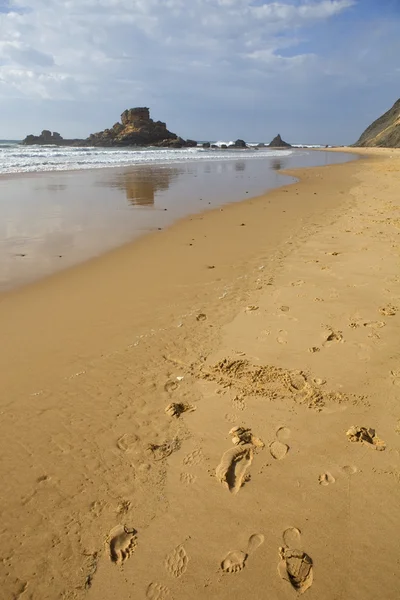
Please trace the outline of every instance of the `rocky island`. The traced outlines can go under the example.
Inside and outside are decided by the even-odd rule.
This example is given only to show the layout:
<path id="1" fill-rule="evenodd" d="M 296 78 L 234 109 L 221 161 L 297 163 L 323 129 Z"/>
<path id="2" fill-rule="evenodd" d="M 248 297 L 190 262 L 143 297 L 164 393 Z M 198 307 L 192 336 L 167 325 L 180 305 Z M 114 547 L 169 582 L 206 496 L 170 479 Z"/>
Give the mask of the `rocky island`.
<path id="1" fill-rule="evenodd" d="M 40 136 L 29 135 L 23 140 L 22 144 L 27 145 L 41 145 L 46 144 L 63 145 L 112 147 L 131 146 L 152 146 L 178 148 L 196 146 L 197 142 L 193 140 L 185 140 L 168 130 L 165 123 L 160 121 L 153 121 L 150 117 L 150 113 L 148 107 L 138 107 L 125 110 L 121 116 L 121 121 L 114 124 L 112 128 L 104 130 L 100 132 L 92 134 L 86 139 L 82 140 L 72 140 L 64 139 L 56 132 L 52 133 L 45 129 Z"/>
<path id="2" fill-rule="evenodd" d="M 279 133 L 270 143 L 267 147 L 274 148 L 292 148 L 291 144 L 285 142 L 281 137 Z"/>
<path id="3" fill-rule="evenodd" d="M 376 120 L 366 129 L 354 145 L 356 147 L 389 147 L 396 148 L 400 147 L 400 99 L 398 99 L 390 110 L 389 110 Z"/>
<path id="4" fill-rule="evenodd" d="M 65 139 L 57 132 L 52 132 L 48 130 L 43 130 L 39 136 L 32 135 L 28 135 L 22 142 L 23 145 L 54 145 L 63 146 L 84 145 L 86 140 L 78 139 Z"/>

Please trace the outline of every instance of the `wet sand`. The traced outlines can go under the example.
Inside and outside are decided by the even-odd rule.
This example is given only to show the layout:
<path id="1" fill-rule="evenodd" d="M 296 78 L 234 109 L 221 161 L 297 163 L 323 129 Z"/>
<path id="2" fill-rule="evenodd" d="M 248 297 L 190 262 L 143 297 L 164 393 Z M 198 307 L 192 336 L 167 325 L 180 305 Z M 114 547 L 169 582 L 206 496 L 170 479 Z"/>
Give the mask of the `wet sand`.
<path id="1" fill-rule="evenodd" d="M 279 169 L 317 165 L 348 160 L 350 156 L 297 150 L 290 156 L 284 150 L 280 156 L 271 157 L 268 151 L 259 151 L 260 158 L 237 159 L 233 150 L 229 152 L 230 160 L 201 160 L 184 163 L 145 165 L 127 168 L 108 168 L 77 171 L 0 176 L 0 292 L 14 288 L 90 259 L 131 241 L 146 233 L 167 227 L 182 217 L 260 194 L 293 180 L 279 174 Z"/>
<path id="2" fill-rule="evenodd" d="M 400 169 L 400 151 L 374 152 L 374 159 L 288 173 L 302 181 L 248 201 L 187 218 L 96 259 L 1 297 L 0 328 L 6 341 L 0 349 L 2 370 L 1 445 L 1 576 L 3 597 L 41 599 L 67 598 L 104 600 L 108 597 L 162 599 L 292 598 L 298 590 L 313 599 L 397 599 L 400 447 L 398 401 L 400 378 L 398 352 L 400 295 L 398 178 Z"/>

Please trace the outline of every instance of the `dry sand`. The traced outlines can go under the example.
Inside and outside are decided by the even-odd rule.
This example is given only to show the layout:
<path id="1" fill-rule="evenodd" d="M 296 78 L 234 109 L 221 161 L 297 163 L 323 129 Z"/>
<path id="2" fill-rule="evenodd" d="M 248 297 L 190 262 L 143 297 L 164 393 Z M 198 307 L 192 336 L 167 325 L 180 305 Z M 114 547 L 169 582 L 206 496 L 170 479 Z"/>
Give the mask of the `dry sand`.
<path id="1" fill-rule="evenodd" d="M 400 490 L 399 431 L 400 214 L 399 195 L 400 151 L 373 151 L 374 157 L 348 164 L 302 170 L 300 183 L 248 201 L 185 220 L 105 256 L 18 291 L 0 296 L 1 366 L 1 580 L 0 597 L 5 600 L 108 599 L 192 600 L 289 599 L 302 592 L 318 600 L 398 598 Z"/>

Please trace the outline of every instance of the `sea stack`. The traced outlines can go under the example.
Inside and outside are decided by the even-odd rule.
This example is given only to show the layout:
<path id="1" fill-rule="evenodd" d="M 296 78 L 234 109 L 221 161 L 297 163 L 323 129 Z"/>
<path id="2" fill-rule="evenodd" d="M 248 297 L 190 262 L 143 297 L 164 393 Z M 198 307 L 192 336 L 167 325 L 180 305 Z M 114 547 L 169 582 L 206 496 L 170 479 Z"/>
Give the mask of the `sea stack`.
<path id="1" fill-rule="evenodd" d="M 59 133 L 43 130 L 40 136 L 28 135 L 21 144 L 28 145 L 46 145 L 51 144 L 65 146 L 69 145 L 110 147 L 119 146 L 152 146 L 176 148 L 197 146 L 197 142 L 189 139 L 185 140 L 174 133 L 168 130 L 165 123 L 151 119 L 149 108 L 145 107 L 136 107 L 124 111 L 121 116 L 121 122 L 115 123 L 112 127 L 90 135 L 86 140 L 74 139 L 63 139 Z"/>
<path id="2" fill-rule="evenodd" d="M 282 139 L 279 133 L 270 143 L 268 146 L 268 147 L 275 148 L 289 148 L 293 147 L 288 143 L 283 140 Z"/>
<path id="3" fill-rule="evenodd" d="M 383 147 L 400 148 L 400 99 L 398 99 L 390 110 L 389 110 L 376 120 L 366 129 L 354 145 L 357 147 Z"/>
<path id="4" fill-rule="evenodd" d="M 160 121 L 154 121 L 150 117 L 150 112 L 148 107 L 136 107 L 124 111 L 121 116 L 121 121 L 114 124 L 112 128 L 90 135 L 86 141 L 87 145 L 100 146 L 156 146 L 178 148 L 196 146 L 197 142 L 190 140 L 185 140 L 168 130 L 165 123 Z"/>
<path id="5" fill-rule="evenodd" d="M 22 142 L 23 145 L 51 145 L 64 146 L 79 145 L 83 143 L 83 140 L 73 139 L 65 139 L 57 132 L 52 132 L 48 130 L 43 130 L 39 136 L 32 135 L 28 135 Z"/>

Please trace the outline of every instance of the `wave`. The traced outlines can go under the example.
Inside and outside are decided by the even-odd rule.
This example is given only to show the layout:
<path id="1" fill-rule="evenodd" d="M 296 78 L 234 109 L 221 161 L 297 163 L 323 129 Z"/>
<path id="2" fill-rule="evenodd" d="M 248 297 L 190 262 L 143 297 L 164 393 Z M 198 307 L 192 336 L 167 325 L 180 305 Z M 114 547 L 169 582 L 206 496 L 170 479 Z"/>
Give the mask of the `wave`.
<path id="1" fill-rule="evenodd" d="M 250 149 L 244 150 L 240 149 L 230 152 L 225 149 L 206 149 L 199 147 L 177 149 L 159 148 L 130 148 L 65 147 L 53 146 L 24 146 L 16 144 L 0 144 L 0 174 L 58 171 L 130 166 L 144 164 L 165 164 L 203 160 L 228 160 L 244 158 L 264 159 L 268 158 L 288 156 L 292 154 L 292 150 Z M 226 142 L 219 142 L 216 144 L 221 145 Z M 229 141 L 228 145 L 234 143 Z"/>

